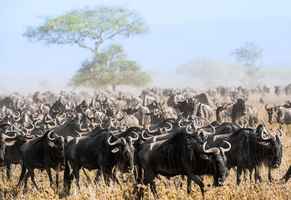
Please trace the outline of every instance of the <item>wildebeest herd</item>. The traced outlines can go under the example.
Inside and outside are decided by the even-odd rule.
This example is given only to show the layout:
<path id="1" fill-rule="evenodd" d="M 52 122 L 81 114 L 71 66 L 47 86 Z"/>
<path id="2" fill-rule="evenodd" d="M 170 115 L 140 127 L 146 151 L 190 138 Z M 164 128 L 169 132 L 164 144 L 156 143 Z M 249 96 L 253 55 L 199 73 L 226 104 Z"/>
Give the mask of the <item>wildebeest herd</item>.
<path id="1" fill-rule="evenodd" d="M 242 182 L 241 176 L 249 174 L 250 181 L 262 182 L 261 166 L 265 166 L 268 170 L 268 181 L 273 182 L 272 170 L 280 167 L 283 153 L 282 137 L 287 134 L 283 130 L 283 125 L 291 123 L 291 103 L 270 106 L 264 103 L 263 99 L 258 100 L 265 108 L 265 114 L 267 121 L 261 120 L 255 107 L 248 103 L 249 96 L 253 94 L 267 95 L 271 92 L 265 88 L 258 90 L 248 90 L 241 87 L 235 88 L 220 88 L 199 92 L 192 89 L 159 89 L 155 88 L 143 90 L 139 95 L 129 95 L 123 92 L 113 93 L 106 91 L 100 91 L 93 94 L 82 92 L 61 92 L 57 94 L 50 92 L 36 92 L 32 95 L 24 96 L 16 93 L 0 97 L 0 158 L 7 182 L 11 178 L 12 164 L 22 166 L 17 186 L 22 188 L 25 193 L 28 189 L 27 184 L 29 179 L 37 190 L 39 185 L 35 179 L 35 169 L 45 170 L 48 176 L 50 185 L 58 189 L 62 179 L 63 189 L 60 193 L 61 197 L 70 195 L 72 182 L 80 189 L 80 169 L 89 182 L 91 178 L 87 173 L 92 170 L 96 171 L 94 182 L 97 186 L 102 179 L 108 185 L 115 183 L 119 184 L 124 179 L 124 175 L 131 177 L 133 192 L 136 199 L 144 199 L 144 186 L 149 185 L 155 199 L 159 197 L 155 182 L 156 178 L 163 176 L 169 179 L 173 177 L 180 176 L 187 179 L 187 192 L 191 193 L 191 182 L 197 183 L 204 197 L 205 187 L 203 180 L 204 176 L 213 177 L 213 187 L 222 186 L 228 177 L 229 170 L 234 169 L 237 175 L 236 180 L 238 186 Z M 279 182 L 287 182 L 291 175 L 291 165 Z M 269 130 L 268 124 L 275 123 L 281 125 L 275 130 Z M 57 175 L 54 181 L 52 175 L 52 168 Z"/>

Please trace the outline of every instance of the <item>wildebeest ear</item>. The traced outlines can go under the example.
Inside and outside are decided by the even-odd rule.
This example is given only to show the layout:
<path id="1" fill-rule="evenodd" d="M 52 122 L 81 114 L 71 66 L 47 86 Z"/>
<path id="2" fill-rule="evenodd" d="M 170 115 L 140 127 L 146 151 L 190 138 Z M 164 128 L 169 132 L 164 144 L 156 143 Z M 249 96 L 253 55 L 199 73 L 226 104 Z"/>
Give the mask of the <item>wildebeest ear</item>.
<path id="1" fill-rule="evenodd" d="M 54 147 L 55 145 L 53 142 L 49 141 L 48 140 L 48 144 L 50 147 Z"/>
<path id="2" fill-rule="evenodd" d="M 112 150 L 110 151 L 113 153 L 117 153 L 119 150 L 120 149 L 116 147 Z"/>
<path id="3" fill-rule="evenodd" d="M 205 160 L 210 160 L 210 157 L 208 155 L 204 154 L 200 154 L 200 157 Z"/>

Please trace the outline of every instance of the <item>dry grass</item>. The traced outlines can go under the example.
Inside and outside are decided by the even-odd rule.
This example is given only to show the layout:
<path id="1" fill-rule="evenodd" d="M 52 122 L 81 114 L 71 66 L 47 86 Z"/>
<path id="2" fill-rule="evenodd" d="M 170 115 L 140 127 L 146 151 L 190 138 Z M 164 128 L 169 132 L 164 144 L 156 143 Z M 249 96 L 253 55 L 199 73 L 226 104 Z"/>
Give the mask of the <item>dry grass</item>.
<path id="1" fill-rule="evenodd" d="M 291 163 L 291 127 L 285 127 L 287 133 L 283 140 L 284 147 L 283 150 L 284 151 L 282 164 L 279 169 L 273 170 L 273 176 L 276 180 L 274 183 L 268 183 L 266 169 L 261 170 L 264 182 L 260 184 L 256 184 L 248 182 L 243 182 L 238 188 L 235 183 L 236 180 L 234 171 L 231 171 L 230 175 L 226 181 L 225 186 L 217 188 L 207 187 L 206 199 L 241 200 L 266 200 L 284 200 L 291 199 L 291 180 L 286 184 L 281 183 L 278 179 L 282 177 Z M 0 181 L 0 185 L 3 199 L 24 200 L 38 200 L 59 199 L 59 194 L 50 188 L 47 176 L 45 172 L 37 171 L 36 176 L 37 182 L 40 187 L 40 191 L 35 191 L 29 183 L 29 191 L 24 194 L 20 188 L 16 188 L 16 185 L 20 171 L 19 167 L 13 168 L 13 177 L 11 182 L 3 182 L 3 177 Z M 132 192 L 133 190 L 132 183 L 128 182 L 124 182 L 121 187 L 117 185 L 113 185 L 109 187 L 101 183 L 97 185 L 87 185 L 83 175 L 82 177 L 81 182 L 81 190 L 78 191 L 74 183 L 71 191 L 72 195 L 67 198 L 71 200 L 94 199 L 103 200 L 112 199 L 116 200 L 123 199 L 133 199 Z M 183 182 L 183 187 L 176 186 L 174 179 L 168 180 L 163 178 L 160 180 L 156 180 L 159 197 L 166 200 L 171 199 L 179 200 L 192 199 L 203 199 L 197 186 L 193 186 L 191 195 L 187 195 L 186 188 L 186 181 L 182 181 L 179 177 L 178 179 Z M 257 105 L 260 111 L 261 120 L 262 119 L 266 120 L 262 105 Z M 153 199 L 152 195 L 147 187 L 145 195 L 145 199 Z M 206 177 L 205 181 L 206 185 L 211 183 L 212 179 Z M 93 180 L 94 173 L 90 171 L 90 175 Z M 277 127 L 275 124 L 273 128 Z"/>

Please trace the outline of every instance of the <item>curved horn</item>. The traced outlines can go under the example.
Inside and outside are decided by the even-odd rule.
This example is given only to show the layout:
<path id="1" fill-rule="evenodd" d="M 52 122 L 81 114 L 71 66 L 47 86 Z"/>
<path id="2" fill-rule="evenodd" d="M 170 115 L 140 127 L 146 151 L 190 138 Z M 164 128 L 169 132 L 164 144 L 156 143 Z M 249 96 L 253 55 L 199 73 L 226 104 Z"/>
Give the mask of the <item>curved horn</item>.
<path id="1" fill-rule="evenodd" d="M 182 125 L 182 120 L 181 118 L 178 122 L 178 126 L 180 127 L 184 127 Z"/>
<path id="2" fill-rule="evenodd" d="M 17 135 L 15 132 L 11 132 L 15 134 L 13 136 L 9 136 L 4 133 L 2 135 L 2 141 L 3 141 L 7 139 L 14 139 L 18 136 Z"/>
<path id="3" fill-rule="evenodd" d="M 148 140 L 153 138 L 155 136 L 145 136 L 146 132 L 144 129 L 141 134 L 142 139 L 144 140 Z"/>
<path id="4" fill-rule="evenodd" d="M 47 136 L 49 140 L 54 141 L 55 139 L 56 138 L 52 137 L 53 132 L 54 133 L 52 129 L 48 134 Z"/>
<path id="5" fill-rule="evenodd" d="M 120 143 L 121 141 L 121 139 L 120 138 L 113 142 L 111 140 L 112 136 L 109 136 L 107 140 L 107 143 L 111 146 L 113 146 Z"/>
<path id="6" fill-rule="evenodd" d="M 271 139 L 271 137 L 264 134 L 265 130 L 265 127 L 263 131 L 262 130 L 260 136 L 262 140 L 267 140 Z"/>
<path id="7" fill-rule="evenodd" d="M 203 130 L 203 132 L 211 135 L 215 135 L 216 131 L 215 127 L 214 126 L 210 124 L 209 126 L 211 127 L 212 131 L 212 132 L 205 131 L 205 130 L 203 129 L 207 127 L 203 127 L 198 130 Z"/>
<path id="8" fill-rule="evenodd" d="M 133 137 L 129 136 L 131 142 L 134 142 L 138 140 L 139 138 L 139 134 L 134 131 L 131 132 L 134 133 L 135 137 Z"/>
<path id="9" fill-rule="evenodd" d="M 165 128 L 166 131 L 168 132 L 172 130 L 173 129 L 173 125 L 169 122 L 166 122 L 167 125 L 169 125 L 169 128 Z"/>
<path id="10" fill-rule="evenodd" d="M 190 125 L 187 125 L 185 131 L 186 129 L 186 133 L 191 134 L 193 134 L 192 130 L 193 130 Z"/>
<path id="11" fill-rule="evenodd" d="M 212 153 L 216 154 L 220 153 L 220 152 L 219 148 L 215 147 L 214 147 L 207 149 L 206 148 L 207 140 L 205 143 L 204 141 L 203 148 L 203 152 L 206 153 Z"/>
<path id="12" fill-rule="evenodd" d="M 83 128 L 82 127 L 82 123 L 80 123 L 79 127 L 79 131 L 82 132 L 87 132 L 88 130 L 89 129 Z"/>
<path id="13" fill-rule="evenodd" d="M 149 133 L 154 133 L 158 131 L 158 128 L 151 130 L 150 131 L 150 127 L 148 127 L 147 130 Z"/>
<path id="14" fill-rule="evenodd" d="M 230 151 L 232 146 L 230 142 L 229 144 L 229 142 L 224 140 L 224 144 L 225 143 L 229 146 L 226 148 L 220 147 L 221 151 L 224 153 Z"/>

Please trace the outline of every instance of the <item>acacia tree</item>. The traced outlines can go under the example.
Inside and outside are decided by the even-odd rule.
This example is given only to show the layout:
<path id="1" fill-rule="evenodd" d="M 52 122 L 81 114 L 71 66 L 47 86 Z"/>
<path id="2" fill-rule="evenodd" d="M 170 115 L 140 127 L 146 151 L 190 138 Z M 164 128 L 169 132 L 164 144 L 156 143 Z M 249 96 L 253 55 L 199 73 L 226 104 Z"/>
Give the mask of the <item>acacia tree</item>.
<path id="1" fill-rule="evenodd" d="M 140 67 L 133 61 L 127 60 L 125 56 L 119 56 L 125 52 L 120 46 L 112 45 L 112 43 L 122 38 L 127 38 L 146 32 L 147 28 L 142 18 L 135 12 L 124 8 L 114 7 L 96 7 L 98 8 L 91 9 L 87 8 L 78 10 L 74 10 L 57 17 L 47 19 L 42 25 L 35 27 L 29 27 L 24 34 L 24 36 L 34 41 L 44 41 L 48 44 L 73 45 L 86 49 L 90 51 L 92 59 L 89 61 L 84 62 L 81 68 L 73 78 L 72 83 L 76 86 L 81 86 L 94 87 L 110 85 L 118 85 L 122 84 L 129 85 L 140 85 L 148 83 L 150 81 L 148 74 L 140 71 Z M 135 66 L 135 70 L 124 70 L 123 73 L 135 73 L 133 77 L 139 77 L 142 81 L 136 81 L 129 83 L 126 79 L 114 80 L 118 77 L 114 74 L 121 74 L 117 70 L 121 67 L 111 67 L 116 65 L 116 59 L 113 64 L 110 60 L 112 56 L 118 56 L 120 62 L 122 61 L 125 68 L 129 68 Z M 97 71 L 100 73 L 97 77 L 93 67 L 88 66 L 95 66 L 95 71 L 97 66 L 99 66 Z M 102 66 L 102 64 L 107 64 L 111 63 L 110 72 L 108 66 Z M 105 46 L 112 46 L 104 50 L 101 49 Z M 118 66 L 122 66 L 119 62 Z M 90 67 L 90 70 L 85 70 Z"/>
<path id="2" fill-rule="evenodd" d="M 255 43 L 251 42 L 246 42 L 244 45 L 232 51 L 232 54 L 238 62 L 244 65 L 245 69 L 245 77 L 243 81 L 246 82 L 246 86 L 252 87 L 258 84 L 259 72 L 260 68 L 259 67 L 259 62 L 262 57 L 263 53 L 263 50 L 256 45 Z"/>
<path id="3" fill-rule="evenodd" d="M 90 60 L 85 61 L 82 66 L 72 79 L 72 84 L 76 86 L 84 86 L 94 88 L 111 85 L 114 91 L 117 85 L 126 85 L 141 86 L 149 82 L 151 79 L 149 75 L 141 70 L 139 65 L 134 61 L 128 59 L 122 47 L 118 45 L 111 45 L 110 47 L 105 49 L 101 52 L 97 54 Z"/>

